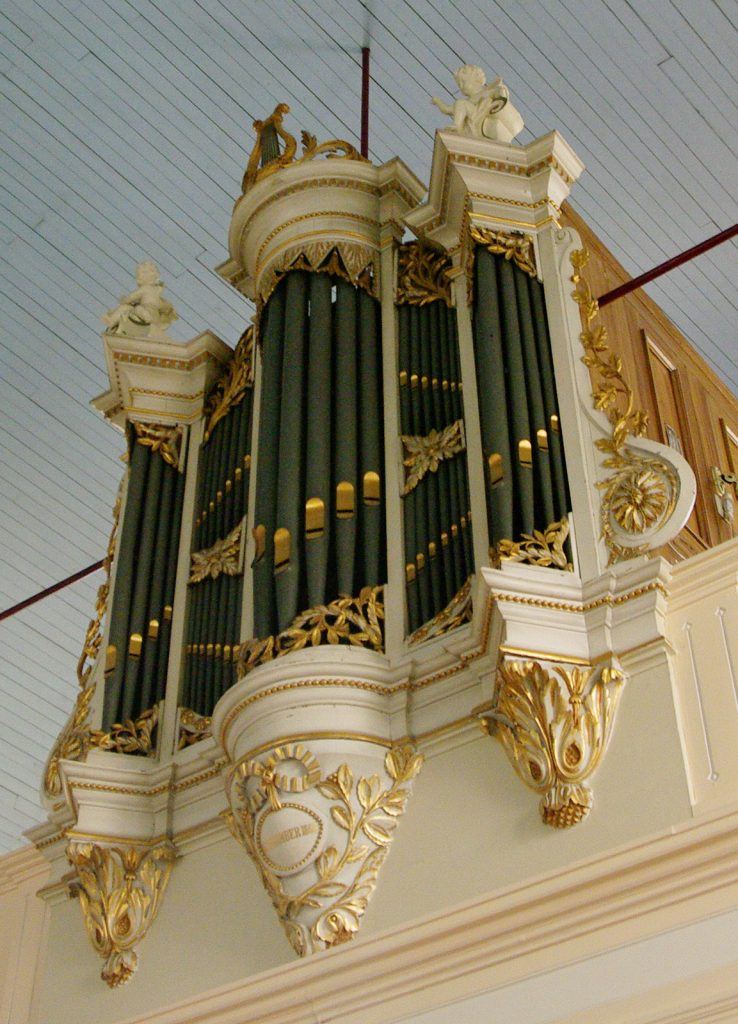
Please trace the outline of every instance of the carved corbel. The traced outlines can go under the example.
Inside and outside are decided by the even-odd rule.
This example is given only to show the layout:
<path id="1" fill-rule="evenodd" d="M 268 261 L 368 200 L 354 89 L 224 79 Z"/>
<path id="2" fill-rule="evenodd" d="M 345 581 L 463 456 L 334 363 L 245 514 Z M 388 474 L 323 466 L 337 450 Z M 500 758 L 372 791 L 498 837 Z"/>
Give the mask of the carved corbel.
<path id="1" fill-rule="evenodd" d="M 596 668 L 590 666 L 556 665 L 549 668 L 536 661 L 503 661 L 498 668 L 494 709 L 481 719 L 486 731 L 496 733 L 515 771 L 527 786 L 541 794 L 540 809 L 543 822 L 557 828 L 570 827 L 585 819 L 593 804 L 593 796 L 588 781 L 598 766 L 609 744 L 616 712 L 625 678 L 620 670 L 612 666 Z"/>
<path id="2" fill-rule="evenodd" d="M 100 975 L 111 988 L 126 983 L 137 968 L 138 958 L 136 948 L 145 936 L 154 920 L 168 882 L 175 855 L 174 846 L 166 841 L 153 845 L 135 845 L 115 846 L 97 842 L 73 840 L 67 846 L 67 857 L 76 872 L 76 878 L 71 884 L 72 892 L 78 896 L 88 934 L 94 949 L 106 961 Z"/>
<path id="3" fill-rule="evenodd" d="M 257 760 L 247 755 L 231 768 L 226 784 L 231 810 L 227 816 L 233 834 L 252 858 L 293 948 L 301 956 L 351 940 L 358 929 L 409 796 L 411 783 L 421 768 L 423 758 L 409 746 L 393 748 L 376 765 L 378 771 L 365 776 L 343 761 L 327 775 L 316 755 L 301 744 L 290 743 L 273 748 Z"/>

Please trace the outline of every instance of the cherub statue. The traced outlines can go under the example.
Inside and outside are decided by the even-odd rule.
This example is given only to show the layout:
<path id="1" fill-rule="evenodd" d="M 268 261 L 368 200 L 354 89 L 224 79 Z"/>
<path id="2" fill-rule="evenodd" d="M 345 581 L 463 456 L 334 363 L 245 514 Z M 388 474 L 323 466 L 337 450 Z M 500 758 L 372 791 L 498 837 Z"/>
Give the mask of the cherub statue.
<path id="1" fill-rule="evenodd" d="M 129 294 L 122 297 L 119 305 L 102 316 L 102 321 L 107 325 L 109 333 L 118 335 L 161 340 L 171 340 L 166 332 L 166 328 L 178 317 L 171 304 L 162 298 L 164 286 L 160 280 L 158 268 L 152 261 L 145 261 L 138 265 L 136 272 L 137 288 Z"/>
<path id="2" fill-rule="evenodd" d="M 505 142 L 511 141 L 524 127 L 520 114 L 509 102 L 509 91 L 499 77 L 487 86 L 485 72 L 476 65 L 463 65 L 454 75 L 457 85 L 465 97 L 448 104 L 435 96 L 432 101 L 445 114 L 453 118 L 454 128 L 458 133 Z"/>

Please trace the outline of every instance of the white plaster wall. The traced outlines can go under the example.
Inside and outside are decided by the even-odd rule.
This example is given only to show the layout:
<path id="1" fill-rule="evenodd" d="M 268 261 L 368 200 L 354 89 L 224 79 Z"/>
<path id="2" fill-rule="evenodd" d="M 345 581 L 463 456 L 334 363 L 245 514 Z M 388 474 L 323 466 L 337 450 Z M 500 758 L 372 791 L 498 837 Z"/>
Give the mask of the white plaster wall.
<path id="1" fill-rule="evenodd" d="M 558 831 L 541 824 L 537 795 L 526 789 L 513 772 L 498 742 L 482 735 L 427 757 L 357 941 L 399 924 L 547 872 L 689 819 L 691 812 L 668 675 L 664 663 L 652 658 L 625 685 L 611 746 L 594 781 L 595 805 L 587 821 L 572 830 Z M 139 950 L 140 967 L 132 980 L 120 990 L 109 990 L 99 977 L 102 962 L 89 946 L 77 901 L 65 900 L 50 907 L 49 951 L 40 992 L 39 1024 L 91 1024 L 126 1020 L 194 994 L 293 961 L 294 957 L 251 862 L 229 834 L 191 851 L 177 861 L 158 918 Z"/>

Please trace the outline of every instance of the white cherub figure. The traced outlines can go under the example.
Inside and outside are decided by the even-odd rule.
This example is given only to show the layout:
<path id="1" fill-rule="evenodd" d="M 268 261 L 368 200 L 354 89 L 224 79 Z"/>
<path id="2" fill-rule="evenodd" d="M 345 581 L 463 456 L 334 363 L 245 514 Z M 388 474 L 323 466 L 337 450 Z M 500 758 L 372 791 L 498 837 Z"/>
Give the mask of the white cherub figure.
<path id="1" fill-rule="evenodd" d="M 436 96 L 432 101 L 443 113 L 453 118 L 454 128 L 458 133 L 501 141 L 511 141 L 524 127 L 520 114 L 509 102 L 509 91 L 499 77 L 487 86 L 485 72 L 476 65 L 463 65 L 454 75 L 457 85 L 464 96 L 449 105 Z"/>
<path id="2" fill-rule="evenodd" d="M 171 304 L 162 298 L 164 286 L 160 279 L 158 268 L 152 261 L 145 261 L 138 265 L 136 272 L 137 288 L 128 295 L 123 296 L 119 305 L 102 316 L 102 321 L 107 325 L 109 332 L 118 335 L 166 340 L 171 340 L 166 333 L 166 327 L 178 318 Z"/>

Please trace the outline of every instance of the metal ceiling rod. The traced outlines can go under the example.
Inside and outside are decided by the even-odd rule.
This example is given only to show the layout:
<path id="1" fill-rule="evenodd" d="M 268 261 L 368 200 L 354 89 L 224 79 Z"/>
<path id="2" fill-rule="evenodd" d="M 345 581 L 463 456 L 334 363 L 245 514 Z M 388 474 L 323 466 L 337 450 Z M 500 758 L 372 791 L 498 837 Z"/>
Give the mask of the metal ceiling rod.
<path id="1" fill-rule="evenodd" d="M 103 567 L 103 561 L 101 560 L 77 572 L 57 583 L 5 610 L 0 613 L 0 622 L 32 605 L 44 598 L 50 596 L 69 585 L 97 571 Z"/>
<path id="2" fill-rule="evenodd" d="M 369 103 L 369 84 L 370 80 L 369 71 L 370 48 L 366 46 L 362 48 L 362 81 L 361 104 L 361 131 L 360 152 L 363 157 L 368 158 Z"/>
<path id="3" fill-rule="evenodd" d="M 714 247 L 728 240 L 738 234 L 738 223 L 676 256 L 658 265 L 649 271 L 621 285 L 599 297 L 597 301 L 600 308 L 628 294 L 654 279 L 683 264 Z"/>

